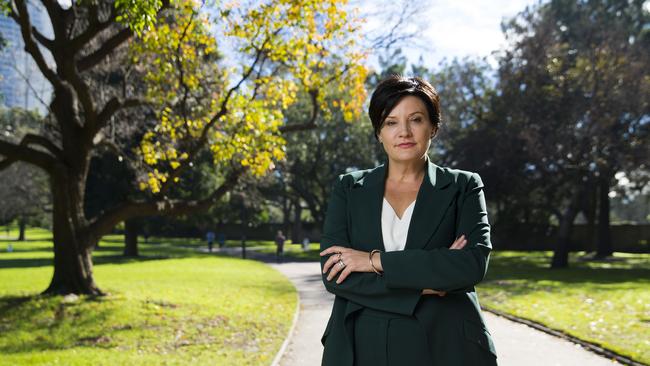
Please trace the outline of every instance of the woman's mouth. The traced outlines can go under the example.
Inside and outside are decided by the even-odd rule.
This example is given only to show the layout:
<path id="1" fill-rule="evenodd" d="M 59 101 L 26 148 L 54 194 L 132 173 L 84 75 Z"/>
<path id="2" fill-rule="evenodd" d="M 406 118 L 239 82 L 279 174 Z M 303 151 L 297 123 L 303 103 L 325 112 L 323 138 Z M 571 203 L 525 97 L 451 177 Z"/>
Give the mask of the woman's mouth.
<path id="1" fill-rule="evenodd" d="M 415 143 L 405 143 L 397 145 L 399 148 L 409 148 L 415 146 Z"/>

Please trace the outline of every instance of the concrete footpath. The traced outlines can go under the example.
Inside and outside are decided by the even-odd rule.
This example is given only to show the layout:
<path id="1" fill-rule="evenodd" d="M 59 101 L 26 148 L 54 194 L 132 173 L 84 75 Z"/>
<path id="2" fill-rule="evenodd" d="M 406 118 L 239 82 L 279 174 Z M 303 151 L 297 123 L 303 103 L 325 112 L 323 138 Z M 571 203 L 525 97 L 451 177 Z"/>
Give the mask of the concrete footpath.
<path id="1" fill-rule="evenodd" d="M 293 262 L 288 259 L 283 263 L 277 264 L 273 255 L 264 255 L 253 251 L 247 253 L 249 258 L 264 261 L 285 275 L 298 290 L 301 303 L 298 321 L 290 338 L 289 343 L 278 364 L 282 366 L 303 366 L 320 365 L 323 349 L 320 340 L 330 314 L 334 296 L 325 290 L 320 274 L 320 266 L 318 262 Z M 547 334 L 525 325 L 497 316 L 485 311 L 484 313 L 487 324 L 494 340 L 500 366 L 578 366 L 585 365 L 594 366 L 621 365 L 619 363 L 609 360 L 584 349 L 580 346 L 568 341 Z M 233 255 L 242 253 L 234 248 L 223 251 Z"/>

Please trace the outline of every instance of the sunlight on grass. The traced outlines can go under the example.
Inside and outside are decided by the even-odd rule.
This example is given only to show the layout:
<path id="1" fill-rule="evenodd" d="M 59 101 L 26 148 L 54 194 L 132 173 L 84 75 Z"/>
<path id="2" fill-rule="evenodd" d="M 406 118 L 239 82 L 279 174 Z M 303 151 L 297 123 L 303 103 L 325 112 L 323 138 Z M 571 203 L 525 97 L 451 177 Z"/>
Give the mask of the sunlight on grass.
<path id="1" fill-rule="evenodd" d="M 552 252 L 502 252 L 494 251 L 492 255 L 487 277 L 478 287 L 481 304 L 490 308 L 535 321 L 554 329 L 561 330 L 578 338 L 601 345 L 616 352 L 644 363 L 650 363 L 650 341 L 647 336 L 650 332 L 650 255 L 617 253 L 612 261 L 586 262 L 578 260 L 583 253 L 571 253 L 570 269 L 548 269 Z"/>
<path id="2" fill-rule="evenodd" d="M 47 287 L 52 274 L 50 233 L 30 229 L 27 242 L 12 242 L 14 253 L 5 252 L 9 241 L 0 239 L 0 358 L 0 364 L 15 365 L 26 364 L 105 365 L 123 364 L 140 365 L 162 364 L 169 365 L 201 364 L 208 365 L 269 365 L 286 336 L 294 314 L 297 298 L 296 290 L 284 276 L 262 263 L 221 256 L 200 254 L 193 249 L 158 241 L 140 245 L 142 258 L 128 259 L 121 257 L 122 239 L 118 236 L 108 236 L 95 253 L 95 280 L 108 296 L 96 298 L 86 297 L 43 297 L 36 295 Z"/>

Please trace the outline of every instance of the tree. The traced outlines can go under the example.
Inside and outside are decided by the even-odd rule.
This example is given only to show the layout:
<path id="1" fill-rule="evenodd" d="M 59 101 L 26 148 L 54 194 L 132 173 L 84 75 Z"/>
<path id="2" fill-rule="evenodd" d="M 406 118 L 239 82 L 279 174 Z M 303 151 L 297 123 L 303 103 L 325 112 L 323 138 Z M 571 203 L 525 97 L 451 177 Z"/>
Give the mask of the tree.
<path id="1" fill-rule="evenodd" d="M 35 168 L 23 163 L 13 165 L 5 171 L 5 174 L 0 175 L 0 200 L 3 204 L 0 208 L 0 222 L 10 222 L 14 220 L 18 221 L 19 232 L 17 240 L 23 242 L 26 238 L 26 228 L 27 224 L 42 223 L 45 221 L 43 216 L 47 213 L 47 209 L 50 204 L 50 198 L 48 194 L 46 177 L 42 172 Z"/>
<path id="2" fill-rule="evenodd" d="M 647 166 L 648 148 L 642 142 L 648 136 L 648 58 L 646 50 L 648 45 L 647 12 L 642 9 L 643 1 L 597 1 L 581 2 L 557 0 L 525 10 L 504 25 L 504 31 L 512 43 L 511 49 L 505 51 L 500 60 L 499 77 L 502 104 L 508 106 L 503 116 L 512 123 L 525 143 L 527 158 L 526 168 L 532 178 L 530 190 L 539 192 L 538 206 L 554 214 L 559 220 L 558 242 L 552 263 L 553 268 L 568 266 L 568 239 L 574 219 L 581 208 L 589 207 L 590 186 L 597 186 L 600 205 L 599 216 L 601 256 L 611 254 L 611 240 L 609 236 L 609 193 L 614 173 L 642 165 Z"/>
<path id="3" fill-rule="evenodd" d="M 275 190 L 281 191 L 279 206 L 283 208 L 286 226 L 292 220 L 294 225 L 292 240 L 298 241 L 302 239 L 300 233 L 301 211 L 306 208 L 316 223 L 323 223 L 329 190 L 336 176 L 350 168 L 361 169 L 374 166 L 378 160 L 376 152 L 373 148 L 378 143 L 374 140 L 371 123 L 365 115 L 352 123 L 346 122 L 341 111 L 333 107 L 331 119 L 321 122 L 318 129 L 301 132 L 287 136 L 287 160 L 278 166 L 279 187 Z M 303 97 L 286 113 L 289 118 L 299 120 L 306 111 L 309 104 L 307 98 Z M 294 215 L 293 221 L 289 216 L 292 207 Z"/>
<path id="4" fill-rule="evenodd" d="M 53 203 L 54 275 L 45 293 L 69 293 L 102 294 L 92 275 L 92 250 L 98 241 L 118 223 L 132 218 L 157 215 L 178 215 L 206 210 L 237 184 L 239 178 L 245 174 L 264 175 L 284 154 L 282 133 L 314 127 L 315 116 L 328 110 L 322 86 L 335 84 L 345 97 L 338 101 L 350 121 L 358 111 L 364 96 L 365 69 L 360 62 L 364 58 L 353 38 L 358 24 L 336 0 L 299 2 L 274 1 L 227 5 L 217 8 L 220 43 L 209 33 L 209 18 L 194 1 L 147 1 L 117 0 L 113 2 L 76 1 L 67 10 L 54 0 L 42 0 L 52 23 L 54 35 L 50 40 L 32 25 L 25 1 L 2 1 L 8 16 L 19 24 L 26 50 L 54 89 L 50 109 L 54 123 L 52 133 L 30 133 L 15 139 L 0 139 L 0 171 L 20 160 L 38 167 L 48 173 Z M 124 112 L 132 108 L 141 109 L 143 117 L 154 116 L 157 124 L 145 132 L 133 160 L 138 169 L 136 179 L 146 198 L 141 200 L 127 199 L 88 218 L 84 209 L 88 170 L 91 158 L 101 145 L 110 144 L 126 158 L 134 154 L 110 139 L 109 124 L 124 117 Z M 221 173 L 214 189 L 201 197 L 179 197 L 175 185 L 192 172 L 194 159 L 206 150 L 212 153 L 215 169 Z M 282 114 L 301 89 L 308 92 L 313 102 L 313 112 L 308 120 L 286 125 Z M 90 86 L 99 65 L 121 55 L 126 46 L 128 55 L 115 64 L 133 69 L 131 74 L 103 71 L 106 80 L 117 76 L 120 88 L 105 83 L 96 89 Z M 241 59 L 240 67 L 229 67 L 221 62 L 216 48 L 229 42 L 234 45 L 232 60 Z M 46 63 L 42 52 L 51 52 L 55 65 L 51 66 Z"/>
<path id="5" fill-rule="evenodd" d="M 22 163 L 12 165 L 0 175 L 0 214 L 0 222 L 10 222 L 17 219 L 19 227 L 18 241 L 25 241 L 25 231 L 27 223 L 44 223 L 46 214 L 51 202 L 47 186 L 47 176 L 41 171 L 35 167 Z M 15 108 L 10 110 L 0 109 L 0 134 L 9 136 L 35 130 L 43 119 L 35 113 Z"/>
<path id="6" fill-rule="evenodd" d="M 590 134 L 590 162 L 593 166 L 598 195 L 598 216 L 597 257 L 605 257 L 612 254 L 610 227 L 610 191 L 615 182 L 614 175 L 618 172 L 635 170 L 640 165 L 648 168 L 650 149 L 646 143 L 650 130 L 647 121 L 650 110 L 650 87 L 648 67 L 650 59 L 647 50 L 650 45 L 650 33 L 647 28 L 650 21 L 650 14 L 643 7 L 644 1 L 630 1 L 611 0 L 585 3 L 562 1 L 555 1 L 550 4 L 549 13 L 559 27 L 558 40 L 570 55 L 562 58 L 560 62 L 571 64 L 566 76 L 576 90 L 580 90 L 583 97 L 580 104 L 575 107 L 580 109 L 582 127 Z"/>

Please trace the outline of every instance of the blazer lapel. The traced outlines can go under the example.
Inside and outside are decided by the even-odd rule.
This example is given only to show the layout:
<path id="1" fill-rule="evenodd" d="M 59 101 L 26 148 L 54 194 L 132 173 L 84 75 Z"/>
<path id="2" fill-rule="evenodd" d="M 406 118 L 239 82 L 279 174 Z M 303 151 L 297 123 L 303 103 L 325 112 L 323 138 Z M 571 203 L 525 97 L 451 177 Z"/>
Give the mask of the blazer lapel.
<path id="1" fill-rule="evenodd" d="M 456 193 L 453 184 L 450 188 L 451 178 L 426 155 L 426 175 L 419 189 L 407 236 L 405 249 L 421 249 L 427 244 L 429 239 L 436 231 Z M 385 250 L 381 226 L 381 212 L 383 205 L 385 182 L 388 170 L 388 161 L 372 170 L 356 183 L 353 188 L 356 192 L 351 197 L 350 207 L 354 209 L 355 223 L 366 229 L 363 236 L 368 242 L 360 243 L 366 250 L 378 249 Z"/>
<path id="2" fill-rule="evenodd" d="M 412 249 L 420 249 L 425 247 L 431 237 L 436 231 L 453 199 L 457 190 L 450 186 L 451 178 L 438 166 L 430 161 L 428 155 L 426 155 L 427 165 L 427 175 L 423 181 L 418 192 L 414 209 L 409 226 L 405 248 L 405 250 Z"/>
<path id="3" fill-rule="evenodd" d="M 364 242 L 358 244 L 363 246 L 357 249 L 369 251 L 376 249 L 385 250 L 383 243 L 381 227 L 381 213 L 383 202 L 384 184 L 386 173 L 385 165 L 381 164 L 369 172 L 360 180 L 356 182 L 352 189 L 353 194 L 350 197 L 350 203 L 349 208 L 354 216 L 354 226 L 352 230 L 361 231 Z"/>

